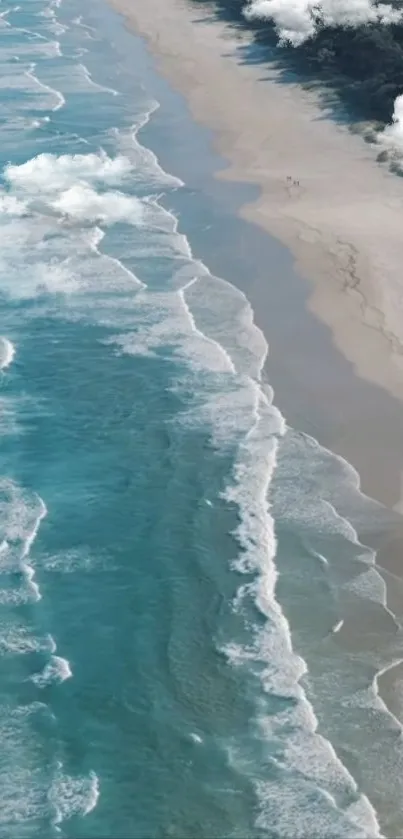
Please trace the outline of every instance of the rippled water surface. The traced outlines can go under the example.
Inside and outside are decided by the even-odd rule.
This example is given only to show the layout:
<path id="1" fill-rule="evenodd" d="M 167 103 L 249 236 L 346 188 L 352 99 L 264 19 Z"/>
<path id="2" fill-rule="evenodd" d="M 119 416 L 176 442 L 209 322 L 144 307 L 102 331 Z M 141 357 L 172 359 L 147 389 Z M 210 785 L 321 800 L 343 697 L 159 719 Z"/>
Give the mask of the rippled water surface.
<path id="1" fill-rule="evenodd" d="M 91 0 L 87 19 L 76 1 L 22 0 L 21 6 L 1 7 L 0 30 L 0 308 L 1 426 L 0 475 L 0 834 L 9 837 L 201 837 L 377 836 L 380 832 L 376 810 L 390 812 L 389 824 L 396 825 L 402 798 L 402 742 L 398 726 L 377 695 L 377 672 L 399 657 L 401 635 L 397 619 L 386 611 L 385 586 L 374 564 L 376 556 L 358 541 L 355 528 L 379 509 L 360 495 L 354 470 L 306 436 L 288 428 L 262 371 L 268 348 L 246 297 L 196 258 L 171 205 L 186 184 L 163 170 L 153 152 L 140 142 L 143 126 L 152 140 L 156 103 L 144 77 L 130 76 L 117 44 L 110 41 L 100 1 Z M 375 628 L 386 617 L 396 624 L 396 645 L 391 653 L 372 645 L 358 651 L 342 636 L 347 622 L 360 619 Z"/>

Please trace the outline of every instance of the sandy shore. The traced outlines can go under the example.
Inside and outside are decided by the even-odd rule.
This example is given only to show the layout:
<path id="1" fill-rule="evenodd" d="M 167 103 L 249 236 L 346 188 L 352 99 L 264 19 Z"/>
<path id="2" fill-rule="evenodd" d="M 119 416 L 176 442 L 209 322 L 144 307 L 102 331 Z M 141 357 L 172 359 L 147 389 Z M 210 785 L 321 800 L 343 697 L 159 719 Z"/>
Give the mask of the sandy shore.
<path id="1" fill-rule="evenodd" d="M 297 273 L 306 277 L 310 294 L 308 305 L 315 317 L 298 316 L 298 339 L 292 340 L 292 325 L 281 323 L 286 341 L 293 340 L 281 362 L 275 386 L 276 401 L 287 417 L 352 463 L 360 473 L 363 490 L 390 508 L 403 511 L 403 278 L 400 271 L 403 264 L 403 180 L 375 161 L 380 149 L 325 116 L 314 94 L 295 84 L 280 84 L 274 70 L 259 63 L 244 63 L 252 41 L 250 35 L 217 19 L 208 3 L 197 4 L 186 0 L 108 0 L 147 41 L 162 72 L 177 90 L 183 93 L 195 120 L 213 130 L 212 139 L 228 166 L 215 174 L 219 179 L 256 184 L 261 191 L 258 200 L 241 208 L 240 214 L 284 243 L 295 258 Z M 403 519 L 396 515 L 376 541 L 379 564 L 394 574 L 402 575 Z M 271 343 L 273 326 L 266 314 L 274 301 L 260 274 L 243 289 L 253 304 L 257 321 Z M 329 328 L 335 346 L 333 357 L 314 328 L 316 317 Z M 352 367 L 351 374 L 336 360 L 340 353 Z M 291 357 L 302 351 L 301 363 Z M 294 412 L 298 403 L 303 413 Z"/>
<path id="2" fill-rule="evenodd" d="M 315 283 L 311 301 L 312 309 L 330 326 L 337 346 L 354 364 L 358 373 L 403 400 L 403 283 L 401 275 L 403 260 L 402 214 L 403 210 L 403 181 L 375 162 L 379 150 L 324 117 L 313 95 L 294 85 L 277 84 L 275 71 L 243 63 L 249 35 L 232 30 L 224 23 L 208 17 L 208 6 L 197 6 L 183 0 L 112 0 L 113 6 L 125 14 L 151 45 L 163 70 L 177 89 L 185 93 L 195 119 L 216 130 L 219 149 L 231 165 L 220 177 L 259 184 L 262 190 L 260 200 L 243 209 L 244 216 L 267 229 L 290 248 L 304 274 Z M 298 182 L 299 187 L 289 183 L 289 177 Z"/>
<path id="3" fill-rule="evenodd" d="M 240 214 L 284 243 L 295 258 L 297 271 L 308 280 L 310 290 L 309 309 L 330 329 L 335 347 L 351 364 L 362 386 L 356 395 L 354 383 L 342 376 L 334 387 L 335 364 L 311 381 L 311 398 L 327 401 L 327 426 L 338 415 L 339 429 L 320 440 L 348 459 L 360 472 L 364 490 L 390 507 L 403 510 L 403 426 L 400 407 L 403 400 L 403 237 L 400 232 L 403 215 L 403 180 L 375 161 L 380 149 L 324 115 L 315 95 L 296 84 L 281 84 L 274 69 L 259 63 L 247 63 L 252 36 L 216 18 L 209 4 L 178 0 L 109 0 L 116 10 L 124 14 L 129 24 L 146 39 L 164 76 L 184 95 L 195 120 L 213 130 L 213 141 L 228 165 L 216 175 L 222 179 L 259 185 L 260 199 L 242 207 Z M 271 335 L 258 311 L 266 303 L 262 279 L 257 304 L 245 288 L 270 343 Z M 303 388 L 308 388 L 314 352 L 305 359 Z M 364 381 L 377 385 L 370 394 L 364 387 Z M 403 539 L 403 526 L 398 521 L 399 539 Z M 318 346 L 316 352 L 321 354 L 326 348 Z M 386 400 L 379 388 L 391 396 Z"/>
<path id="4" fill-rule="evenodd" d="M 403 181 L 375 161 L 379 150 L 324 116 L 314 96 L 295 85 L 279 84 L 275 71 L 260 64 L 244 63 L 250 37 L 213 18 L 208 5 L 193 5 L 186 0 L 111 0 L 113 4 L 148 41 L 163 72 L 177 89 L 184 93 L 196 120 L 214 130 L 217 146 L 230 165 L 218 177 L 257 184 L 262 189 L 259 200 L 243 208 L 242 215 L 279 238 L 293 252 L 298 269 L 311 283 L 310 309 L 330 327 L 335 345 L 352 363 L 359 376 L 382 387 L 399 400 L 403 400 L 403 283 L 400 275 L 403 262 L 403 238 L 401 231 L 403 212 Z M 400 466 L 395 465 L 403 474 L 403 451 Z"/>

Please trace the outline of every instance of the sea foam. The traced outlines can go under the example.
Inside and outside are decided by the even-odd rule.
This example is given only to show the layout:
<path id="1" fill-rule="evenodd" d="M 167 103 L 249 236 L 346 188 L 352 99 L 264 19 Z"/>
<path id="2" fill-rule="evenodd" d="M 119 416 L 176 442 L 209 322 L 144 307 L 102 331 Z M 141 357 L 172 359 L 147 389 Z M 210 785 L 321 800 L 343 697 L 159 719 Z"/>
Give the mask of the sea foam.
<path id="1" fill-rule="evenodd" d="M 8 339 L 4 337 L 0 337 L 0 370 L 4 370 L 8 368 L 11 364 L 14 358 L 15 354 L 15 348 L 12 342 Z"/>
<path id="2" fill-rule="evenodd" d="M 58 825 L 73 816 L 87 816 L 96 806 L 99 795 L 99 780 L 95 772 L 90 772 L 88 776 L 78 777 L 74 777 L 65 773 L 60 762 L 49 794 L 49 800 L 54 810 L 53 824 Z"/>
<path id="3" fill-rule="evenodd" d="M 132 166 L 129 160 L 122 155 L 111 159 L 104 151 L 99 153 L 79 154 L 70 155 L 66 154 L 58 155 L 43 153 L 19 165 L 8 164 L 4 171 L 4 178 L 9 184 L 26 192 L 56 193 L 69 188 L 76 182 L 85 182 L 118 186 L 132 170 Z"/>
<path id="4" fill-rule="evenodd" d="M 267 744 L 266 773 L 272 744 L 276 742 L 281 783 L 274 783 L 258 768 L 253 776 L 261 810 L 259 823 L 265 830 L 276 827 L 282 836 L 290 833 L 290 824 L 301 824 L 311 836 L 315 825 L 329 834 L 336 824 L 342 836 L 378 836 L 379 830 L 374 811 L 328 741 L 317 733 L 317 720 L 301 684 L 308 671 L 303 658 L 294 651 L 289 627 L 276 597 L 276 536 L 267 498 L 278 467 L 278 452 L 286 431 L 285 420 L 273 404 L 271 389 L 262 383 L 262 370 L 268 347 L 245 296 L 194 259 L 189 242 L 179 230 L 176 217 L 162 208 L 156 190 L 176 189 L 182 183 L 163 172 L 155 156 L 139 144 L 137 134 L 153 110 L 138 118 L 133 131 L 115 135 L 121 146 L 115 155 L 101 150 L 82 154 L 43 153 L 5 167 L 0 209 L 5 245 L 0 264 L 0 289 L 14 298 L 31 299 L 62 291 L 68 299 L 59 301 L 58 317 L 83 317 L 117 331 L 108 340 L 114 350 L 134 355 L 156 355 L 176 361 L 172 389 L 189 398 L 177 422 L 209 433 L 213 445 L 232 454 L 235 468 L 221 500 L 237 510 L 239 524 L 234 534 L 239 554 L 233 568 L 254 576 L 253 585 L 240 587 L 238 606 L 241 613 L 249 596 L 263 618 L 265 628 L 250 627 L 250 645 L 232 640 L 223 648 L 230 664 L 253 669 L 258 684 L 255 727 L 259 743 Z M 3 490 L 6 527 L 0 532 L 2 568 L 20 571 L 26 598 L 33 604 L 39 597 L 30 556 L 46 508 L 41 500 L 11 483 Z M 72 777 L 58 763 L 49 796 L 56 826 L 73 815 L 84 816 L 96 805 L 99 792 L 97 776 Z M 19 71 L 17 87 L 27 83 L 33 97 L 41 97 L 41 107 L 55 117 L 63 95 L 41 81 L 39 62 L 35 68 L 27 56 Z M 44 667 L 31 678 L 36 688 L 64 689 L 59 684 L 72 675 L 68 661 L 57 654 L 55 644 Z M 62 36 L 66 29 L 56 19 L 57 4 L 50 4 L 43 13 L 46 33 Z M 105 234 L 115 224 L 122 230 L 117 253 L 102 254 Z M 285 710 L 269 716 L 266 699 L 273 696 L 285 702 Z M 240 742 L 232 750 L 238 768 L 244 759 Z M 135 191 L 150 184 L 151 196 L 136 197 Z M 147 263 L 154 255 L 153 269 L 147 273 Z M 30 278 L 20 268 L 29 264 Z"/>
<path id="5" fill-rule="evenodd" d="M 49 661 L 41 672 L 34 674 L 31 678 L 32 680 L 38 687 L 43 688 L 52 683 L 61 683 L 72 677 L 72 673 L 69 662 L 64 658 L 56 655 L 52 655 Z"/>

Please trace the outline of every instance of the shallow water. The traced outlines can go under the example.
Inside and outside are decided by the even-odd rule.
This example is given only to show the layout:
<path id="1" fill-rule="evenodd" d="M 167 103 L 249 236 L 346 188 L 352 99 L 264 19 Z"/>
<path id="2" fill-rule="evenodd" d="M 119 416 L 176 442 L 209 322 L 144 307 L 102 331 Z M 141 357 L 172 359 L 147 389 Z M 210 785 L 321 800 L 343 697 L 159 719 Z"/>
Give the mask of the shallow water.
<path id="1" fill-rule="evenodd" d="M 385 587 L 372 551 L 359 543 L 356 535 L 383 518 L 382 508 L 359 494 L 356 472 L 306 436 L 288 428 L 262 372 L 268 347 L 244 295 L 195 258 L 174 209 L 187 185 L 162 170 L 154 153 L 140 143 L 144 125 L 153 148 L 161 142 L 161 119 L 152 124 L 157 105 L 137 53 L 143 47 L 95 0 L 83 16 L 77 3 L 24 0 L 22 5 L 2 10 L 0 33 L 1 91 L 0 294 L 2 340 L 0 348 L 2 429 L 0 499 L 0 718 L 2 727 L 0 833 L 12 837 L 122 837 L 364 836 L 391 835 L 401 822 L 401 730 L 377 696 L 376 673 L 398 659 L 402 636 L 397 619 L 387 609 Z M 357 646 L 362 626 L 373 633 Z M 171 121 L 175 121 L 175 104 L 165 101 Z"/>

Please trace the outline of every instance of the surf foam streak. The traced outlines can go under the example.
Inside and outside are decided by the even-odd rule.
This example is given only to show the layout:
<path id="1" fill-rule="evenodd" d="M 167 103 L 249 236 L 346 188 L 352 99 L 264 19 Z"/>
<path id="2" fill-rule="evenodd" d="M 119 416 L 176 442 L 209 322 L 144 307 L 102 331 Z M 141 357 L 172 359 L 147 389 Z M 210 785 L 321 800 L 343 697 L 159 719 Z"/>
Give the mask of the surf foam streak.
<path id="1" fill-rule="evenodd" d="M 19 570 L 25 582 L 23 596 L 32 601 L 38 601 L 41 597 L 38 585 L 34 580 L 35 572 L 29 562 L 29 557 L 32 546 L 36 537 L 42 520 L 47 512 L 45 504 L 39 496 L 31 495 L 23 490 L 13 481 L 3 477 L 0 481 L 0 513 L 1 519 L 0 528 L 1 548 L 0 567 L 3 572 L 14 573 Z"/>
<path id="2" fill-rule="evenodd" d="M 79 62 L 78 66 L 82 71 L 85 78 L 89 85 L 93 87 L 93 88 L 102 92 L 108 93 L 114 96 L 120 96 L 120 93 L 116 90 L 99 84 L 93 80 L 92 76 L 87 67 L 83 64 Z"/>
<path id="3" fill-rule="evenodd" d="M 94 223 L 113 224 L 121 222 L 128 222 L 135 225 L 141 224 L 143 216 L 142 206 L 137 199 L 127 196 L 122 193 L 110 191 L 106 194 L 99 194 L 89 186 L 84 184 L 78 184 L 67 189 L 57 198 L 49 202 L 49 206 L 62 215 L 77 221 Z"/>
<path id="4" fill-rule="evenodd" d="M 15 354 L 15 347 L 11 341 L 4 337 L 0 337 L 0 370 L 4 370 L 8 368 L 11 364 L 14 358 Z"/>
<path id="5" fill-rule="evenodd" d="M 99 780 L 95 772 L 91 771 L 87 777 L 73 777 L 67 774 L 63 770 L 63 766 L 60 761 L 58 764 L 56 775 L 49 793 L 49 800 L 54 812 L 53 823 L 56 827 L 64 821 L 74 816 L 86 816 L 96 807 L 99 796 Z"/>
<path id="6" fill-rule="evenodd" d="M 149 123 L 151 118 L 158 110 L 160 106 L 157 101 L 153 100 L 147 104 L 147 110 L 140 113 L 137 117 L 129 132 L 114 129 L 113 131 L 118 147 L 124 156 L 133 162 L 136 176 L 136 182 L 144 185 L 149 190 L 151 186 L 156 186 L 160 189 L 167 187 L 181 187 L 185 185 L 181 179 L 166 172 L 160 165 L 157 157 L 154 152 L 141 144 L 138 139 L 139 132 Z"/>
<path id="7" fill-rule="evenodd" d="M 57 10 L 61 4 L 57 0 L 53 0 L 49 4 L 43 11 L 39 13 L 40 17 L 44 18 L 47 22 L 47 28 L 53 33 L 59 36 L 63 34 L 67 31 L 68 27 L 66 25 L 62 25 L 57 18 Z"/>
<path id="8" fill-rule="evenodd" d="M 51 636 L 40 637 L 34 636 L 28 626 L 12 621 L 10 626 L 7 621 L 3 620 L 0 626 L 0 655 L 22 655 L 34 653 L 53 652 L 55 648 L 55 643 Z"/>
<path id="9" fill-rule="evenodd" d="M 83 20 L 82 15 L 79 16 L 73 19 L 72 23 L 73 23 L 77 26 L 83 29 L 88 33 L 96 34 L 96 30 L 91 26 L 83 22 Z"/>
<path id="10" fill-rule="evenodd" d="M 25 193 L 38 192 L 45 194 L 52 194 L 71 188 L 74 183 L 88 182 L 89 184 L 118 185 L 132 172 L 133 167 L 129 160 L 122 155 L 111 159 L 102 149 L 99 153 L 77 154 L 64 154 L 58 155 L 47 153 L 43 153 L 19 165 L 8 164 L 4 170 L 4 180 L 12 187 Z"/>
<path id="11" fill-rule="evenodd" d="M 45 666 L 42 672 L 34 674 L 31 679 L 38 687 L 43 688 L 52 683 L 61 683 L 73 676 L 69 662 L 64 658 L 56 655 L 52 655 L 49 661 Z"/>
<path id="12" fill-rule="evenodd" d="M 56 104 L 50 109 L 54 112 L 56 112 L 62 108 L 65 104 L 65 100 L 63 94 L 59 91 L 45 84 L 39 80 L 35 73 L 36 64 L 32 64 L 30 69 L 26 72 L 26 76 L 32 80 L 39 88 L 44 90 L 50 94 L 56 99 Z"/>

